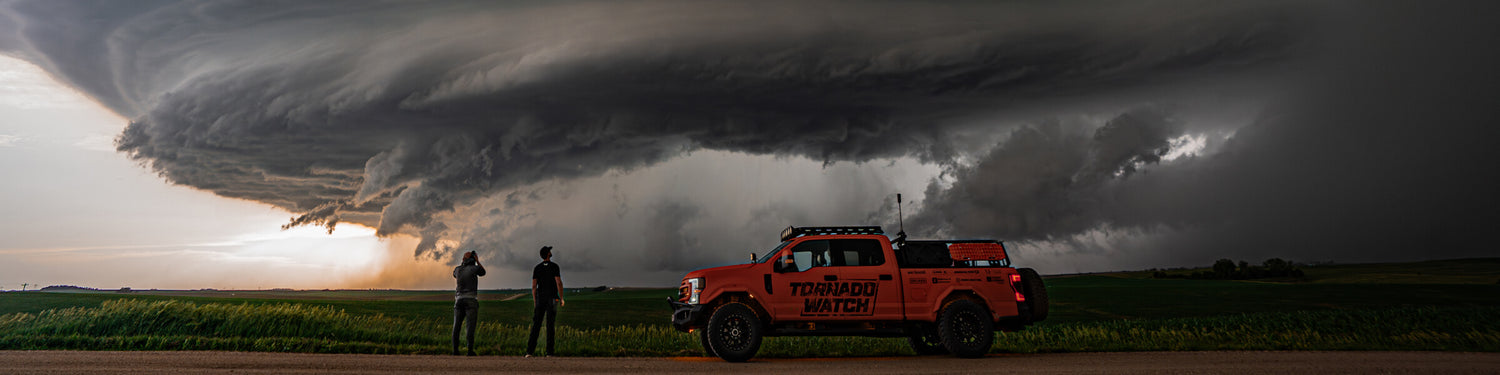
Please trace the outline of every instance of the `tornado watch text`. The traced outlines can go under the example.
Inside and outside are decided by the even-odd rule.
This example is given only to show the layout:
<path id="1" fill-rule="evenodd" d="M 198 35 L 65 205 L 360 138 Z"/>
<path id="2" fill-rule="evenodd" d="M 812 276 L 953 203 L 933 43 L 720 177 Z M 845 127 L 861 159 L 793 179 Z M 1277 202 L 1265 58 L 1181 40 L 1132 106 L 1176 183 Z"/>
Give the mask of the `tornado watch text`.
<path id="1" fill-rule="evenodd" d="M 871 315 L 873 301 L 878 291 L 878 283 L 874 282 L 791 282 L 790 286 L 792 297 L 810 297 L 805 299 L 802 315 L 825 316 L 864 315 Z"/>

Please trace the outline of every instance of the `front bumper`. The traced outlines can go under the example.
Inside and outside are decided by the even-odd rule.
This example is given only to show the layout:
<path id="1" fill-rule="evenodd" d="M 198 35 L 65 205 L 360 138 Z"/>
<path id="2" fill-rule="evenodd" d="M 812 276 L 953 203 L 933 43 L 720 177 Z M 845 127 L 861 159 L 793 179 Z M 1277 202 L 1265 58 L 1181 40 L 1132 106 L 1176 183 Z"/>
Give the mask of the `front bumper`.
<path id="1" fill-rule="evenodd" d="M 669 307 L 673 310 L 672 319 L 672 326 L 679 331 L 686 332 L 693 328 L 699 328 L 703 327 L 707 318 L 704 311 L 705 305 L 695 305 L 689 304 L 675 300 L 669 297 L 668 299 Z"/>

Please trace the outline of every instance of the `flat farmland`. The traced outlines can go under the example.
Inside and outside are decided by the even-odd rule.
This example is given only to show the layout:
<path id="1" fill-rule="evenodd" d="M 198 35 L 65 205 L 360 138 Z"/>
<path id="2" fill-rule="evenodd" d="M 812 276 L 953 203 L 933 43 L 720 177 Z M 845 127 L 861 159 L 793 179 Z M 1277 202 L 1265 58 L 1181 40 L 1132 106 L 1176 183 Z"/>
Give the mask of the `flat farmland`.
<path id="1" fill-rule="evenodd" d="M 1232 352 L 1160 352 L 1024 354 L 994 354 L 982 359 L 961 359 L 944 356 L 784 359 L 755 359 L 748 363 L 730 363 L 702 357 L 634 358 L 525 358 L 506 356 L 464 357 L 393 355 L 157 351 L 120 352 L 40 351 L 30 352 L 0 351 L 0 363 L 8 374 L 108 373 L 241 374 L 335 373 L 402 374 L 570 374 L 595 373 L 622 374 L 736 374 L 740 373 L 867 374 L 1044 373 L 1049 374 L 1095 373 L 1126 374 L 1239 374 L 1250 375 L 1298 373 L 1339 374 L 1492 374 L 1500 365 L 1500 353 L 1300 351 L 1293 352 L 1240 351 Z"/>
<path id="2" fill-rule="evenodd" d="M 1294 282 L 1156 279 L 1129 272 L 1047 278 L 1052 304 L 1051 318 L 1018 333 L 997 333 L 995 353 L 1234 350 L 1405 350 L 1500 351 L 1500 261 L 1484 259 L 1390 264 L 1306 267 L 1307 280 Z M 447 352 L 451 309 L 450 291 L 273 291 L 144 291 L 129 293 L 68 293 L 22 292 L 0 293 L 0 349 L 216 350 L 327 353 L 439 354 Z M 700 356 L 696 335 L 672 331 L 665 299 L 676 294 L 674 289 L 617 288 L 609 290 L 569 289 L 567 305 L 559 313 L 561 355 L 577 356 Z M 522 291 L 495 290 L 481 294 L 480 350 L 483 354 L 518 355 L 524 345 L 531 301 Z M 913 354 L 903 340 L 850 337 L 768 338 L 760 357 L 827 357 Z M 1423 273 L 1443 282 L 1419 282 L 1411 277 Z M 1401 277 L 1382 276 L 1402 271 Z"/>

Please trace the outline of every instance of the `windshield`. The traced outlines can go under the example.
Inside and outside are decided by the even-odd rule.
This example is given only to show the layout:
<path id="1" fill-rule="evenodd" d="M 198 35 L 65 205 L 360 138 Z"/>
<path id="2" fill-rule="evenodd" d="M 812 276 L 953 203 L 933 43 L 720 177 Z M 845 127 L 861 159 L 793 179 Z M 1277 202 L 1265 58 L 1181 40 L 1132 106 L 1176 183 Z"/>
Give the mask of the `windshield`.
<path id="1" fill-rule="evenodd" d="M 772 250 L 763 255 L 758 259 L 753 262 L 755 263 L 764 263 L 774 258 L 776 254 L 778 254 L 780 250 L 788 245 L 791 241 L 790 240 L 783 242 Z"/>

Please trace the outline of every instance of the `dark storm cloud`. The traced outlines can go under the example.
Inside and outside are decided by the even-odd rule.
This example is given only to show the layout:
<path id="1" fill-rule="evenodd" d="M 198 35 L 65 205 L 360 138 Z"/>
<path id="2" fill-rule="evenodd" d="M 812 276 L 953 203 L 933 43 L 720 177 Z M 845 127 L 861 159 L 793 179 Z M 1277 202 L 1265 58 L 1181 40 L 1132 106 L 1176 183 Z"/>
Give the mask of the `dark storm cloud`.
<path id="1" fill-rule="evenodd" d="M 690 269 L 704 264 L 702 258 L 715 256 L 713 252 L 703 252 L 703 241 L 693 232 L 684 230 L 685 226 L 702 215 L 702 209 L 694 205 L 675 202 L 661 202 L 650 208 L 652 212 L 648 220 L 658 229 L 645 232 L 644 268 L 649 271 Z"/>
<path id="2" fill-rule="evenodd" d="M 1169 127 L 1122 138 L 1118 146 L 1110 146 L 1055 123 L 1021 129 L 976 165 L 955 171 L 951 189 L 934 185 L 917 220 L 947 235 L 998 236 L 1048 248 L 1093 249 L 1084 243 L 1100 233 L 1148 238 L 1133 245 L 1117 244 L 1133 257 L 1158 257 L 1150 266 L 1185 262 L 1200 265 L 1222 257 L 1257 260 L 1274 257 L 1308 260 L 1368 261 L 1493 256 L 1497 253 L 1489 235 L 1500 211 L 1500 170 L 1488 165 L 1499 158 L 1500 110 L 1494 104 L 1500 77 L 1492 70 L 1500 61 L 1492 20 L 1497 8 L 1485 2 L 1429 7 L 1406 4 L 1351 8 L 1316 42 L 1321 51 L 1299 83 L 1287 86 L 1283 95 L 1212 154 L 1159 165 L 1142 164 L 1144 173 L 1116 176 L 1088 164 L 1112 168 L 1148 161 L 1165 140 L 1194 129 Z M 1161 256 L 1178 253 L 1177 261 Z"/>
<path id="3" fill-rule="evenodd" d="M 1157 163 L 1170 149 L 1170 139 L 1181 134 L 1182 126 L 1159 109 L 1142 109 L 1123 114 L 1096 128 L 1091 124 L 1053 121 L 1012 131 L 1009 138 L 974 165 L 951 172 L 955 183 L 948 187 L 930 186 L 921 212 L 912 222 L 925 225 L 923 231 L 969 235 L 1000 234 L 1011 240 L 1042 240 L 1087 231 L 1105 222 L 1110 195 L 1105 192 L 1144 165 Z"/>
<path id="4" fill-rule="evenodd" d="M 697 148 L 806 157 L 828 162 L 910 157 L 946 165 L 964 152 L 954 146 L 982 115 L 1039 108 L 1136 88 L 1166 86 L 1273 66 L 1291 54 L 1309 27 L 1305 9 L 1278 4 L 1206 4 L 1191 1 L 1089 6 L 1047 3 L 581 2 L 53 2 L 6 2 L 0 50 L 33 61 L 133 121 L 118 140 L 119 149 L 177 183 L 232 197 L 268 203 L 300 214 L 290 225 L 368 224 L 384 235 L 401 232 L 422 235 L 419 253 L 438 250 L 440 239 L 459 235 L 468 224 L 441 221 L 440 214 L 537 181 L 583 177 L 653 165 Z M 1094 142 L 1082 174 L 1103 176 L 1151 160 L 1140 148 L 1160 134 L 1150 133 L 1112 149 L 1113 138 Z"/>

